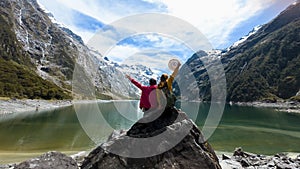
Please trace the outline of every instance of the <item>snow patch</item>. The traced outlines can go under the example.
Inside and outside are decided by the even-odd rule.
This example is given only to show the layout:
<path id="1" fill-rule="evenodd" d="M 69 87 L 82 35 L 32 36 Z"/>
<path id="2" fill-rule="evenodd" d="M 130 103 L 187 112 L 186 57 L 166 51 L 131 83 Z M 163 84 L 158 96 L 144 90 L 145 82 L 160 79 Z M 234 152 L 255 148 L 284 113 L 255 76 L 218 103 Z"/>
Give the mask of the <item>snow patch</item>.
<path id="1" fill-rule="evenodd" d="M 249 34 L 241 38 L 230 47 L 229 46 L 228 51 L 231 49 L 236 47 L 247 40 L 247 39 L 258 31 L 262 26 L 263 25 L 259 25 L 255 27 L 254 26 L 253 30 L 248 33 Z"/>

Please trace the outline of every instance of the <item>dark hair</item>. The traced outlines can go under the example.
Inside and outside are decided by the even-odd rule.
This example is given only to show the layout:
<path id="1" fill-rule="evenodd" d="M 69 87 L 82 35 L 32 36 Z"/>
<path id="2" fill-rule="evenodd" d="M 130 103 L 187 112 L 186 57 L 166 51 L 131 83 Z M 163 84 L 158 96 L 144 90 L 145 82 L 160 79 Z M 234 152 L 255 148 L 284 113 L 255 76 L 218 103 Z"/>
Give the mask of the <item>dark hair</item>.
<path id="1" fill-rule="evenodd" d="M 152 85 L 156 85 L 157 83 L 157 81 L 153 78 L 152 77 L 149 81 L 149 84 Z"/>
<path id="2" fill-rule="evenodd" d="M 168 75 L 166 74 L 162 74 L 160 78 L 160 81 L 164 82 L 165 81 L 168 79 Z"/>
<path id="3" fill-rule="evenodd" d="M 158 88 L 161 89 L 165 87 L 166 86 L 167 86 L 166 80 L 168 79 L 168 74 L 165 74 L 165 73 L 161 75 L 159 85 L 158 83 Z"/>

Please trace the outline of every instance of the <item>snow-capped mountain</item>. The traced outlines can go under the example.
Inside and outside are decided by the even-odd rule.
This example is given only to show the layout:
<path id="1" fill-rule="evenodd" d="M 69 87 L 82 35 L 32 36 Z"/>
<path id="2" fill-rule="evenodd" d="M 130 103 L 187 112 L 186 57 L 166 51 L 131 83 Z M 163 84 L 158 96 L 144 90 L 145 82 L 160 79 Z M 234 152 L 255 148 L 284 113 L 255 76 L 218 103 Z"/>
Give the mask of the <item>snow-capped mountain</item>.
<path id="1" fill-rule="evenodd" d="M 154 78 L 154 79 L 158 80 L 158 75 L 154 73 L 151 69 L 152 68 L 147 67 L 143 65 L 130 65 L 122 64 L 120 65 L 116 63 L 114 63 L 114 67 L 118 70 L 124 73 L 129 75 L 133 78 L 140 82 L 141 84 L 145 85 L 149 85 L 149 80 L 150 78 Z"/>
<path id="2" fill-rule="evenodd" d="M 251 30 L 253 31 L 251 31 L 246 35 L 241 38 L 237 41 L 231 46 L 227 49 L 227 51 L 232 50 L 230 49 L 235 48 L 239 45 L 244 42 L 251 36 L 255 34 L 262 26 L 263 25 L 259 25 L 255 27 Z"/>
<path id="3" fill-rule="evenodd" d="M 72 84 L 74 90 L 74 70 L 80 68 L 81 71 L 85 73 L 89 79 L 79 79 L 79 83 L 82 85 L 89 81 L 91 82 L 98 98 L 127 98 L 131 97 L 130 93 L 135 93 L 135 90 L 130 87 L 128 82 L 123 73 L 118 70 L 114 67 L 105 62 L 100 53 L 93 51 L 86 46 L 80 37 L 61 24 L 57 23 L 51 14 L 43 9 L 37 2 L 36 0 L 5 0 L 1 2 L 0 9 L 1 15 L 8 24 L 6 25 L 12 25 L 9 28 L 20 44 L 22 52 L 30 57 L 29 61 L 34 65 L 29 68 L 45 80 L 52 82 L 70 94 L 72 89 Z M 24 64 L 20 62 L 19 64 Z"/>
<path id="4" fill-rule="evenodd" d="M 184 82 L 190 77 L 194 76 L 196 81 L 188 83 L 186 87 L 179 88 L 189 91 L 185 93 L 192 93 L 196 96 L 190 99 L 199 98 L 207 101 L 211 101 L 211 93 L 210 80 L 206 68 L 209 64 L 205 66 L 202 61 L 205 59 L 212 61 L 216 58 L 220 58 L 224 68 L 227 83 L 223 85 L 227 88 L 227 101 L 241 102 L 260 101 L 275 102 L 285 100 L 294 100 L 299 101 L 300 79 L 299 65 L 300 57 L 300 45 L 299 41 L 300 37 L 299 31 L 300 25 L 300 2 L 299 0 L 283 11 L 276 17 L 268 23 L 255 28 L 246 36 L 236 43 L 226 51 L 212 52 L 201 52 L 192 56 L 183 66 L 189 68 L 190 72 L 185 72 L 185 69 L 181 69 L 179 75 L 179 79 Z M 216 77 L 216 81 L 223 77 L 223 73 Z M 198 58 L 200 53 L 202 59 Z"/>

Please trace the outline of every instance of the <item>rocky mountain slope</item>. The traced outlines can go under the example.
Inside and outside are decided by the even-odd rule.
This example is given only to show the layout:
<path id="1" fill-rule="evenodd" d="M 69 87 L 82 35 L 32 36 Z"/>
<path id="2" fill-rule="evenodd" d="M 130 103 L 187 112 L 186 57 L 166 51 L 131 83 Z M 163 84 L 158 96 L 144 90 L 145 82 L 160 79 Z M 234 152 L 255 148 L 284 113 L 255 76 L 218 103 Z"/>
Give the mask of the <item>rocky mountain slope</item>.
<path id="1" fill-rule="evenodd" d="M 1 1 L 0 12 L 0 24 L 1 22 L 0 31 L 0 68 L 1 72 L 0 77 L 0 96 L 24 98 L 23 97 L 34 99 L 35 98 L 50 99 L 54 98 L 59 99 L 63 99 L 70 98 L 69 94 L 65 93 L 62 89 L 53 83 L 54 82 L 47 81 L 38 76 L 33 67 L 35 67 L 35 64 L 31 57 L 29 52 L 25 50 L 23 44 L 17 38 L 14 27 L 16 27 L 15 24 L 16 19 L 14 19 L 12 8 L 13 8 L 13 2 L 7 1 Z"/>
<path id="2" fill-rule="evenodd" d="M 180 95 L 181 92 L 181 99 L 186 100 L 198 100 L 205 101 L 210 100 L 211 95 L 210 91 L 211 85 L 209 80 L 209 76 L 206 69 L 207 67 L 205 66 L 210 66 L 214 64 L 216 60 L 221 58 L 222 51 L 218 50 L 213 50 L 209 51 L 199 51 L 196 53 L 190 58 L 187 61 L 180 69 L 176 79 L 177 84 L 181 84 L 180 88 L 175 83 L 174 87 L 176 95 Z M 204 60 L 207 65 L 204 65 Z M 194 77 L 194 79 L 192 78 L 190 77 Z"/>
<path id="3" fill-rule="evenodd" d="M 83 44 L 81 38 L 68 29 L 63 27 L 56 23 L 53 23 L 49 16 L 39 5 L 36 0 L 5 0 L 0 2 L 0 10 L 1 32 L 1 62 L 5 66 L 8 62 L 24 68 L 24 73 L 35 79 L 24 78 L 17 75 L 14 71 L 7 68 L 2 68 L 11 72 L 12 76 L 16 76 L 15 82 L 26 81 L 23 83 L 29 83 L 33 81 L 42 81 L 37 84 L 30 84 L 30 90 L 33 94 L 22 93 L 18 90 L 7 88 L 7 78 L 5 73 L 1 73 L 1 86 L 2 92 L 0 96 L 26 98 L 38 98 L 49 99 L 39 95 L 38 92 L 48 95 L 52 95 L 53 91 L 61 96 L 61 98 L 70 98 L 72 87 L 72 81 L 76 65 L 89 74 L 93 71 L 93 77 L 89 79 L 95 88 L 97 98 L 112 98 L 116 96 L 124 98 L 129 97 L 130 89 L 126 80 L 122 73 L 106 63 L 102 58 L 101 54 L 91 50 Z M 19 88 L 10 82 L 11 88 Z M 50 84 L 45 88 L 41 83 Z M 44 90 L 51 88 L 52 92 Z M 22 84 L 21 88 L 26 88 Z M 115 89 L 111 89 L 113 85 Z"/>
<path id="4" fill-rule="evenodd" d="M 226 73 L 228 89 L 228 100 L 239 101 L 251 101 L 265 99 L 272 101 L 283 99 L 290 99 L 296 95 L 300 88 L 300 7 L 300 3 L 298 3 L 289 7 L 269 23 L 263 26 L 256 33 L 251 36 L 243 43 L 228 52 L 224 57 L 224 63 L 229 59 L 234 61 L 229 62 L 226 68 Z"/>
<path id="5" fill-rule="evenodd" d="M 245 102 L 250 101 L 269 101 L 274 102 L 280 100 L 285 100 L 290 99 L 299 100 L 300 78 L 300 3 L 298 2 L 290 6 L 274 19 L 270 22 L 261 26 L 261 28 L 237 45 L 233 46 L 227 51 L 220 52 L 211 56 L 211 54 L 207 54 L 205 57 L 213 59 L 213 58 L 220 57 L 225 68 L 225 72 L 227 83 L 227 101 Z M 205 100 L 210 100 L 210 95 L 209 78 L 205 69 L 201 61 L 197 55 L 194 55 L 186 64 L 193 72 L 199 87 L 199 95 Z"/>

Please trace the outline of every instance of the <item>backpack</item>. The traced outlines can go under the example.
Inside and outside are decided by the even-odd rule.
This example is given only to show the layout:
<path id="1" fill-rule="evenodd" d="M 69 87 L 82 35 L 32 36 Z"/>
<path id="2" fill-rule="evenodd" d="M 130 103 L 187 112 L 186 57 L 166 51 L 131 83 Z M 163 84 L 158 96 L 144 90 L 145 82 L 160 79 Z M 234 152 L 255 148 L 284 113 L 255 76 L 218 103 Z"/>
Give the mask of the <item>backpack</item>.
<path id="1" fill-rule="evenodd" d="M 166 84 L 165 86 L 160 89 L 157 89 L 161 91 L 159 95 L 158 93 L 158 100 L 162 102 L 163 99 L 165 99 L 166 103 L 165 102 L 167 108 L 168 107 L 173 107 L 175 106 L 176 98 L 176 97 L 172 91 L 171 92 Z M 161 93 L 163 93 L 164 96 L 163 97 Z"/>

